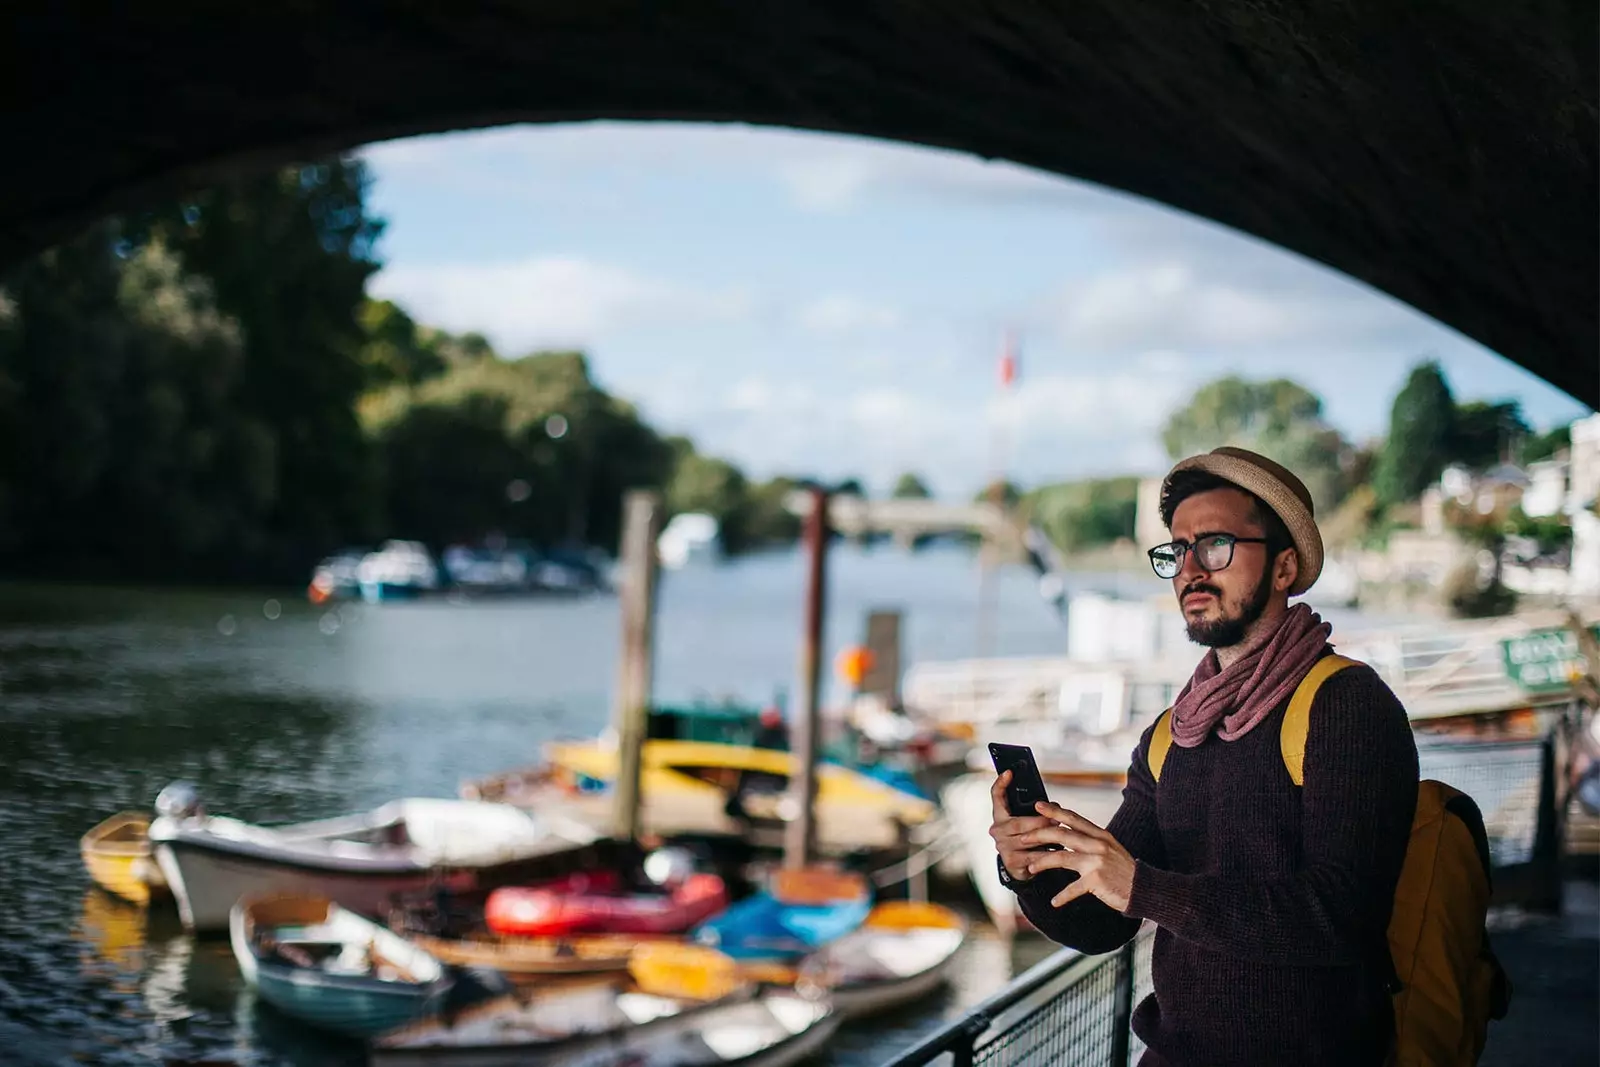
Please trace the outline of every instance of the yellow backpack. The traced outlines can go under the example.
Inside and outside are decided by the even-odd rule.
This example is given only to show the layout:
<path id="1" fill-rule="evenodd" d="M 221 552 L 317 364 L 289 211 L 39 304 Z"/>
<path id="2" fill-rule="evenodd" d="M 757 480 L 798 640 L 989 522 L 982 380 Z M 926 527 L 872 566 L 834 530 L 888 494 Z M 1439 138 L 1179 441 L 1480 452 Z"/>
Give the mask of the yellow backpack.
<path id="1" fill-rule="evenodd" d="M 1387 932 L 1391 971 L 1389 986 L 1395 1012 L 1395 1045 L 1387 1062 L 1390 1067 L 1469 1067 L 1477 1062 L 1486 1041 L 1488 1022 L 1505 1016 L 1511 996 L 1510 981 L 1490 948 L 1485 922 L 1491 891 L 1491 873 L 1487 834 L 1481 813 L 1471 797 L 1441 782 L 1423 779 Z M 1280 743 L 1284 763 L 1295 786 L 1303 785 L 1303 764 L 1311 706 L 1322 683 L 1342 669 L 1360 664 L 1344 656 L 1328 655 L 1317 662 L 1293 694 L 1282 725 Z M 1158 718 L 1149 746 L 1148 761 L 1152 776 L 1158 781 L 1173 742 L 1169 709 Z"/>

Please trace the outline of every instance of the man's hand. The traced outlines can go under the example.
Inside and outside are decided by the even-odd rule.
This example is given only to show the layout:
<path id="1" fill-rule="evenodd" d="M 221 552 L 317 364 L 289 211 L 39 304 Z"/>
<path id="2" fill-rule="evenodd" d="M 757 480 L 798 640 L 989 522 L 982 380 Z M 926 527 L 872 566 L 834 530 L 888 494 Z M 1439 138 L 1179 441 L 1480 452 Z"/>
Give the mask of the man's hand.
<path id="1" fill-rule="evenodd" d="M 1012 878 L 1018 881 L 1025 881 L 1030 877 L 1029 864 L 1036 857 L 1030 850 L 1035 846 L 1025 840 L 1026 835 L 1053 826 L 1051 820 L 1041 815 L 1019 817 L 1010 815 L 1007 805 L 1005 791 L 1012 778 L 1012 772 L 1008 770 L 998 776 L 991 788 L 993 819 L 990 836 L 994 839 L 1001 861 Z"/>
<path id="2" fill-rule="evenodd" d="M 1018 823 L 1028 822 L 1032 828 L 1008 839 L 1007 846 L 1024 852 L 1020 864 L 1028 878 L 1048 869 L 1071 869 L 1080 876 L 1051 900 L 1052 905 L 1060 907 L 1087 894 L 1092 894 L 1117 912 L 1124 912 L 1129 905 L 1135 868 L 1134 859 L 1109 832 L 1076 813 L 1048 801 L 1041 801 L 1035 806 L 1040 817 L 1011 820 Z M 1061 851 L 1025 851 L 1047 844 L 1061 845 Z M 1007 868 L 1015 878 L 1018 874 L 1007 860 Z"/>

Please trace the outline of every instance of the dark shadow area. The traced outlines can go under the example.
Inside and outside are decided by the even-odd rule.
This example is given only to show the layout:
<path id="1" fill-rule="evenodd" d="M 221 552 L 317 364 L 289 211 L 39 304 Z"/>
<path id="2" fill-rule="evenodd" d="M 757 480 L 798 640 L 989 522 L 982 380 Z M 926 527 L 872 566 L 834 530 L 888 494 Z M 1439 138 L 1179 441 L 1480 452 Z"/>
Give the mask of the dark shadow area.
<path id="1" fill-rule="evenodd" d="M 35 2 L 12 12 L 15 99 L 0 127 L 11 163 L 0 181 L 0 262 L 12 262 L 63 239 L 102 215 L 212 180 L 229 167 L 283 163 L 380 139 L 466 127 L 603 118 L 742 121 L 885 137 L 1004 158 L 1136 193 L 1205 216 L 1326 263 L 1418 307 L 1592 405 L 1600 402 L 1596 303 L 1597 9 L 1579 1 L 1517 6 L 1479 2 L 1421 9 L 1374 0 L 1265 6 L 1255 2 L 985 6 L 881 0 L 830 5 L 712 0 L 666 7 L 638 0 L 583 4 L 374 5 L 296 1 L 264 9 L 228 9 L 194 21 L 172 3 L 93 15 Z"/>

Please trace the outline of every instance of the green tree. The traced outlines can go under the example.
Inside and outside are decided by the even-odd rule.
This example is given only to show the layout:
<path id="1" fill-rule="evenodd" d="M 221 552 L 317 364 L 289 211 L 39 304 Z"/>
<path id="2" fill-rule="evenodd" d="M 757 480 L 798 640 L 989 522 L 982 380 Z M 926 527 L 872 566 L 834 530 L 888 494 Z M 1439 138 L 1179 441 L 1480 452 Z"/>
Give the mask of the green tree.
<path id="1" fill-rule="evenodd" d="M 1550 458 L 1558 452 L 1569 449 L 1571 445 L 1570 432 L 1570 425 L 1562 425 L 1554 428 L 1542 434 L 1532 434 L 1524 441 L 1521 458 L 1523 463 L 1531 463 Z"/>
<path id="2" fill-rule="evenodd" d="M 1451 458 L 1456 435 L 1454 401 L 1439 364 L 1434 360 L 1415 366 L 1392 406 L 1389 434 L 1376 470 L 1375 487 L 1382 504 L 1396 504 L 1416 499 L 1426 487 L 1435 481 Z"/>
<path id="3" fill-rule="evenodd" d="M 902 474 L 897 481 L 892 491 L 891 496 L 896 499 L 930 499 L 932 494 L 925 482 L 916 474 L 908 472 Z"/>
<path id="4" fill-rule="evenodd" d="M 1017 506 L 1023 499 L 1024 493 L 1020 486 L 1010 480 L 999 480 L 988 483 L 973 496 L 974 503 L 989 503 L 994 501 L 997 494 L 1003 506 L 1009 508 Z"/>
<path id="5" fill-rule="evenodd" d="M 1079 551 L 1134 537 L 1139 479 L 1134 476 L 1071 482 L 1039 487 L 1026 494 L 1023 503 L 1032 521 L 1063 551 Z"/>
<path id="6" fill-rule="evenodd" d="M 365 369 L 368 388 L 386 386 L 397 383 L 415 385 L 443 373 L 447 367 L 446 359 L 440 351 L 440 343 L 449 338 L 434 331 L 420 331 L 412 318 L 391 301 L 366 300 L 360 309 L 359 321 L 364 333 L 359 359 Z"/>
<path id="7" fill-rule="evenodd" d="M 363 164 L 352 158 L 334 158 L 232 178 L 137 219 L 128 229 L 132 240 L 162 239 L 180 256 L 187 269 L 208 278 L 220 311 L 239 322 L 245 354 L 240 402 L 244 415 L 272 429 L 279 487 L 263 529 L 266 570 L 285 577 L 302 575 L 308 561 L 359 534 L 376 530 L 378 501 L 372 458 L 354 411 L 368 382 L 361 355 L 367 337 L 358 316 L 365 303 L 365 283 L 378 267 L 373 248 L 383 224 L 365 211 L 368 178 Z"/>
<path id="8" fill-rule="evenodd" d="M 1513 400 L 1500 402 L 1469 401 L 1456 406 L 1453 418 L 1453 434 L 1449 452 L 1450 460 L 1474 470 L 1486 470 L 1515 455 L 1524 441 L 1530 436 L 1531 430 L 1522 415 L 1519 402 Z"/>
<path id="9" fill-rule="evenodd" d="M 1232 375 L 1204 385 L 1184 407 L 1170 414 L 1161 436 L 1170 457 L 1175 460 L 1226 445 L 1248 448 L 1269 457 L 1293 471 L 1307 485 L 1318 513 L 1331 512 L 1351 486 L 1348 472 L 1356 453 L 1340 434 L 1323 420 L 1321 399 L 1297 383 L 1284 379 L 1255 382 Z"/>

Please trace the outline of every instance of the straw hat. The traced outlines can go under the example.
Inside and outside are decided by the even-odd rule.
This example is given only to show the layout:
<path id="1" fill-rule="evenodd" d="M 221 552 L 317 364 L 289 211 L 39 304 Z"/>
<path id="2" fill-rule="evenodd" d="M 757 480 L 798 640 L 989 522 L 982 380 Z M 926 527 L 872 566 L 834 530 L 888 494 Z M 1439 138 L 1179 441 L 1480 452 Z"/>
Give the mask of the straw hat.
<path id="1" fill-rule="evenodd" d="M 1173 474 L 1186 470 L 1201 470 L 1212 474 L 1257 496 L 1277 514 L 1289 532 L 1299 564 L 1297 581 L 1289 590 L 1289 595 L 1302 595 L 1315 583 L 1323 566 L 1324 546 L 1314 516 L 1312 499 L 1303 482 L 1286 468 L 1262 455 L 1240 448 L 1225 446 L 1180 461 L 1167 476 L 1161 489 L 1164 497 Z"/>

